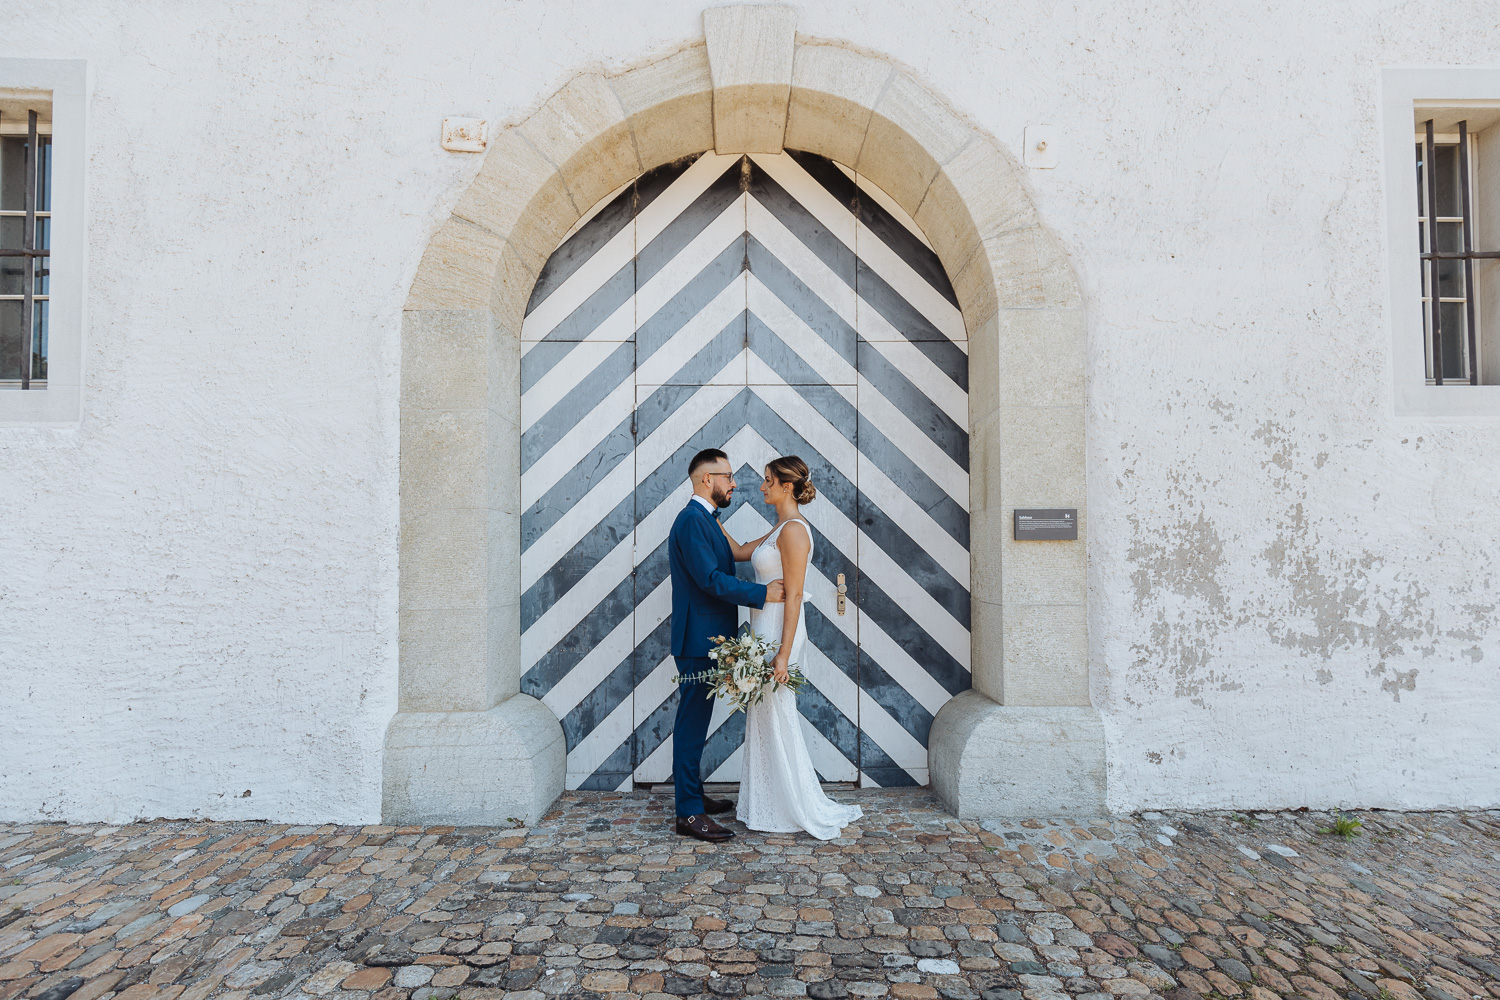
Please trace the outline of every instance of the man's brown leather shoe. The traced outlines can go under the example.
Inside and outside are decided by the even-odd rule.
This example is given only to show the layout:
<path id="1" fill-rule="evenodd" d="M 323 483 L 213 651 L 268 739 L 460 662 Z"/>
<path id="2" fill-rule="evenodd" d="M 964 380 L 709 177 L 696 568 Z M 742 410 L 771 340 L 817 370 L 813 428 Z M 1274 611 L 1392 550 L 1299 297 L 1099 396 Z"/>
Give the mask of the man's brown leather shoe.
<path id="1" fill-rule="evenodd" d="M 703 797 L 704 809 L 707 814 L 721 814 L 735 809 L 735 804 L 732 800 L 726 799 L 719 799 L 704 795 Z"/>
<path id="2" fill-rule="evenodd" d="M 723 828 L 705 816 L 699 815 L 686 817 L 677 817 L 675 831 L 679 835 L 692 837 L 710 843 L 726 841 L 735 835 L 733 831 Z"/>

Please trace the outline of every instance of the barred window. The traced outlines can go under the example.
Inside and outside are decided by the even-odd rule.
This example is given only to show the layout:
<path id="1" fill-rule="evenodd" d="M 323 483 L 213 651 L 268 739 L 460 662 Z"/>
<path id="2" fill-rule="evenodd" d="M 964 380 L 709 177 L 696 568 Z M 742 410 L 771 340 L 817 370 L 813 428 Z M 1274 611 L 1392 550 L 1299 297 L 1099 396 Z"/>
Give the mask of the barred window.
<path id="1" fill-rule="evenodd" d="M 1486 341 L 1495 341 L 1494 328 L 1500 325 L 1500 315 L 1487 315 L 1486 300 L 1494 298 L 1493 266 L 1500 253 L 1483 246 L 1483 220 L 1499 206 L 1479 203 L 1486 187 L 1478 183 L 1481 147 L 1467 117 L 1454 121 L 1450 113 L 1442 119 L 1428 118 L 1419 124 L 1416 143 L 1417 209 L 1421 257 L 1421 281 L 1427 382 L 1431 385 L 1474 385 L 1495 383 L 1500 351 Z"/>
<path id="2" fill-rule="evenodd" d="M 0 112 L 0 388 L 38 389 L 46 387 L 48 348 L 48 315 L 50 294 L 51 180 L 52 168 L 50 125 L 35 109 L 28 109 L 23 117 Z"/>

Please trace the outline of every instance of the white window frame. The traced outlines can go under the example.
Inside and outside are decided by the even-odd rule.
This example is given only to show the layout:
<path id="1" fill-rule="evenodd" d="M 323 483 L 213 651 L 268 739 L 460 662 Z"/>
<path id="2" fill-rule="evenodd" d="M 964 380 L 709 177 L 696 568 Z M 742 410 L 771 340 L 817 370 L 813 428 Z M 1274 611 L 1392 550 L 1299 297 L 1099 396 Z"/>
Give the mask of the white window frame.
<path id="1" fill-rule="evenodd" d="M 1402 68 L 1382 71 L 1382 111 L 1387 230 L 1389 307 L 1391 344 L 1390 363 L 1394 408 L 1397 415 L 1465 418 L 1500 417 L 1500 385 L 1427 384 L 1427 348 L 1423 311 L 1419 237 L 1415 208 L 1419 203 L 1413 157 L 1414 122 L 1422 107 L 1494 109 L 1500 106 L 1500 69 L 1448 68 Z"/>
<path id="2" fill-rule="evenodd" d="M 1466 287 L 1465 299 L 1441 298 L 1443 302 L 1466 302 L 1473 297 L 1473 314 L 1476 331 L 1474 367 L 1482 371 L 1487 359 L 1485 355 L 1485 340 L 1478 332 L 1484 330 L 1484 297 L 1479 288 L 1482 276 L 1477 267 L 1473 271 L 1473 287 Z M 1469 167 L 1467 195 L 1471 206 L 1471 225 L 1475 225 L 1479 197 L 1478 172 L 1478 145 L 1475 134 L 1469 133 L 1466 138 L 1466 154 Z M 1428 294 L 1423 296 L 1424 322 L 1424 360 L 1429 369 L 1434 365 L 1434 354 L 1430 326 L 1425 310 L 1429 308 L 1432 290 L 1428 289 Z M 1427 211 L 1427 193 L 1418 192 L 1420 200 L 1413 219 L 1420 226 L 1428 226 L 1429 248 L 1437 230 L 1422 213 Z M 1460 132 L 1433 132 L 1434 147 L 1452 146 L 1456 149 L 1460 143 Z M 1463 222 L 1463 216 L 1438 216 L 1437 224 Z M 1425 131 L 1414 132 L 1413 146 L 1424 146 L 1426 141 Z M 1465 379 L 1446 379 L 1447 384 L 1457 387 L 1472 388 Z M 1427 381 L 1428 385 L 1435 385 L 1436 381 L 1429 370 Z"/>
<path id="3" fill-rule="evenodd" d="M 25 119 L 16 120 L 16 116 L 0 116 L 0 137 L 25 137 L 29 135 L 29 122 Z M 39 138 L 44 136 L 50 139 L 51 133 L 50 116 L 48 121 L 37 123 L 37 134 Z M 21 379 L 0 378 L 0 390 L 20 387 Z M 24 218 L 25 210 L 0 210 L 0 218 Z M 32 390 L 44 389 L 47 383 L 46 378 L 34 378 L 30 380 Z M 33 298 L 39 309 L 41 303 L 50 301 L 50 293 L 34 293 Z M 41 220 L 46 219 L 50 222 L 51 212 L 38 209 L 35 213 L 39 230 Z M 0 295 L 0 301 L 18 301 L 24 298 L 22 293 Z M 47 259 L 41 259 L 36 264 L 38 269 L 47 267 Z M 45 102 L 50 114 L 51 99 L 49 94 Z"/>
<path id="4" fill-rule="evenodd" d="M 75 427 L 82 418 L 86 316 L 87 210 L 85 176 L 87 156 L 86 135 L 87 62 L 80 60 L 0 58 L 0 90 L 7 98 L 34 94 L 50 103 L 52 154 L 48 329 L 48 376 L 44 387 L 0 389 L 0 427 Z"/>

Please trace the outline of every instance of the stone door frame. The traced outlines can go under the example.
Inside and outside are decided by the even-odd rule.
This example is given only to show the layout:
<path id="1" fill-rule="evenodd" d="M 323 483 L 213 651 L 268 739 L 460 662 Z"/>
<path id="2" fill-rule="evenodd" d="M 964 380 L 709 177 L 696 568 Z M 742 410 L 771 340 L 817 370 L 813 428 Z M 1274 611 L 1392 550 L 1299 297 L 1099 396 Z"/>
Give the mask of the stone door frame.
<path id="1" fill-rule="evenodd" d="M 540 702 L 520 693 L 519 345 L 524 310 L 540 268 L 577 220 L 607 195 L 653 167 L 702 151 L 775 153 L 787 147 L 818 153 L 858 170 L 914 217 L 949 271 L 969 333 L 973 686 L 938 713 L 929 740 L 929 770 L 934 790 L 959 817 L 1045 812 L 1103 813 L 1105 771 L 1103 726 L 1089 699 L 1084 448 L 1085 312 L 1065 253 L 1039 222 L 1014 160 L 892 60 L 838 44 L 797 38 L 794 7 L 746 4 L 704 11 L 704 41 L 626 72 L 573 78 L 524 121 L 493 137 L 478 174 L 427 245 L 404 307 L 402 331 L 399 596 L 399 708 L 386 733 L 382 811 L 387 821 L 468 824 L 537 821 L 563 788 L 564 746 L 560 724 Z M 1079 542 L 1013 542 L 1008 521 L 1014 507 L 1078 507 Z"/>

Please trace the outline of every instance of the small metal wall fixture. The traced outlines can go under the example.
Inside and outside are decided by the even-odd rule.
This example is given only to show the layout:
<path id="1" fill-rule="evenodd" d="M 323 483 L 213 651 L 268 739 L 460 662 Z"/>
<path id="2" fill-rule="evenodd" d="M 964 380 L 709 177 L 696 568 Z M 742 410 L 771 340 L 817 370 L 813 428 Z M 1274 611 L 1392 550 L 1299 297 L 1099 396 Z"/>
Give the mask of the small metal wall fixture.
<path id="1" fill-rule="evenodd" d="M 837 584 L 836 588 L 837 602 L 837 614 L 841 616 L 845 614 L 846 610 L 846 601 L 847 587 L 845 583 L 845 574 L 839 573 L 836 580 Z"/>
<path id="2" fill-rule="evenodd" d="M 1027 126 L 1024 131 L 1023 146 L 1023 160 L 1027 166 L 1036 169 L 1052 169 L 1058 165 L 1058 128 L 1052 125 L 1043 124 Z"/>
<path id="3" fill-rule="evenodd" d="M 482 152 L 487 146 L 487 123 L 485 119 L 451 117 L 442 119 L 441 145 L 444 150 L 460 152 Z"/>

